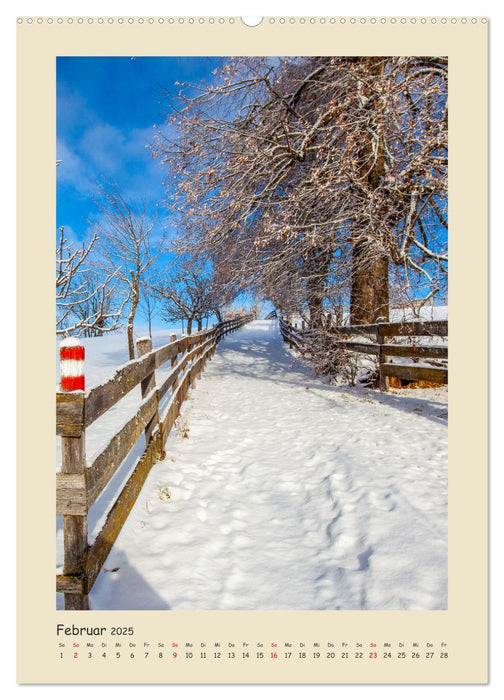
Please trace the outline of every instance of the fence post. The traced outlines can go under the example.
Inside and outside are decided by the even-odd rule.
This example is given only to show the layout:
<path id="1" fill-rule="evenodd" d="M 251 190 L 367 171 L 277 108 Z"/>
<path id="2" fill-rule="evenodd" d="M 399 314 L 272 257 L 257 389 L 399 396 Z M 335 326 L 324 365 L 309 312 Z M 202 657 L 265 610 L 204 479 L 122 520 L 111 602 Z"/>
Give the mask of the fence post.
<path id="1" fill-rule="evenodd" d="M 156 409 L 154 415 L 145 427 L 145 436 L 146 446 L 148 445 L 157 424 L 158 425 L 160 442 L 159 449 L 159 456 L 162 460 L 165 456 L 164 447 L 164 437 L 162 433 L 162 426 L 159 419 L 159 396 L 156 391 Z M 141 381 L 141 395 L 143 400 L 156 386 L 155 370 L 154 370 Z M 137 338 L 136 343 L 138 358 L 152 351 L 152 339 L 148 337 Z"/>
<path id="2" fill-rule="evenodd" d="M 176 391 L 179 386 L 179 379 L 178 374 L 172 385 L 172 397 Z M 171 365 L 172 369 L 175 368 L 178 363 L 178 353 L 171 360 Z M 177 407 L 176 410 L 176 415 L 178 416 L 180 408 L 181 403 L 180 396 L 178 396 L 176 402 Z M 177 336 L 174 332 L 170 336 L 170 341 L 174 343 L 177 339 Z"/>
<path id="3" fill-rule="evenodd" d="M 178 361 L 178 354 L 176 354 L 171 360 L 171 364 L 172 370 L 177 365 Z M 172 385 L 172 393 L 174 394 L 179 384 L 178 376 L 177 376 L 174 381 Z M 177 334 L 173 333 L 171 334 L 170 335 L 170 342 L 176 342 L 177 338 Z"/>
<path id="4" fill-rule="evenodd" d="M 62 474 L 84 475 L 86 464 L 85 456 L 84 397 L 85 382 L 84 369 L 85 350 L 80 340 L 73 338 L 67 338 L 60 343 L 60 391 L 70 396 L 65 397 L 66 414 L 71 416 L 72 427 L 65 431 L 73 435 L 64 435 L 65 429 L 61 434 Z M 63 515 L 64 561 L 62 574 L 81 578 L 84 594 L 65 593 L 65 610 L 89 610 L 89 605 L 85 567 L 85 560 L 88 548 L 87 515 Z"/>
<path id="5" fill-rule="evenodd" d="M 220 342 L 220 338 L 221 326 L 222 322 L 218 322 L 214 327 L 213 334 L 214 332 L 214 346 L 212 352 L 212 358 L 214 354 L 215 355 L 218 343 Z"/>
<path id="6" fill-rule="evenodd" d="M 203 366 L 203 343 L 201 340 L 199 350 L 197 354 L 197 361 L 199 366 L 197 376 L 197 380 L 201 380 L 202 376 Z"/>
<path id="7" fill-rule="evenodd" d="M 378 356 L 379 366 L 379 387 L 380 391 L 384 392 L 388 390 L 389 386 L 389 382 L 387 377 L 383 375 L 382 370 L 382 365 L 386 362 L 386 358 L 383 352 L 383 346 L 385 339 L 381 333 L 381 324 L 377 321 L 376 341 L 379 346 L 379 352 Z"/>
<path id="8" fill-rule="evenodd" d="M 215 353 L 216 349 L 216 328 L 217 328 L 216 324 L 213 324 L 211 332 L 212 332 L 212 346 L 210 350 L 209 357 L 209 359 L 212 359 Z"/>

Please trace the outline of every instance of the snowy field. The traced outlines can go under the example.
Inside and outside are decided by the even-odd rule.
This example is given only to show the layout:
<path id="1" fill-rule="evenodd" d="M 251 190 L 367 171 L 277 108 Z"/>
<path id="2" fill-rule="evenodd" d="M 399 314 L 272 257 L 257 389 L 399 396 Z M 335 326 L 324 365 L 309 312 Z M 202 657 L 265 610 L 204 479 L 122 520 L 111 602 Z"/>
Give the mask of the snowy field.
<path id="1" fill-rule="evenodd" d="M 92 609 L 259 610 L 432 610 L 447 609 L 447 389 L 403 390 L 386 395 L 370 389 L 332 386 L 317 378 L 281 340 L 276 321 L 257 321 L 226 337 L 183 407 L 181 415 L 166 444 L 167 459 L 155 465 L 90 595 Z M 88 386 L 107 378 L 126 357 L 123 336 L 86 341 Z M 126 405 L 100 420 L 95 432 L 89 431 L 88 462 L 129 414 Z M 104 503 L 125 479 L 143 447 L 139 444 L 131 459 L 90 512 L 90 540 L 99 529 Z M 169 341 L 169 332 L 153 339 L 156 347 Z M 60 528 L 58 532 L 58 563 L 62 563 Z M 63 607 L 62 595 L 57 598 L 58 609 Z M 132 407 L 140 396 L 128 398 Z"/>

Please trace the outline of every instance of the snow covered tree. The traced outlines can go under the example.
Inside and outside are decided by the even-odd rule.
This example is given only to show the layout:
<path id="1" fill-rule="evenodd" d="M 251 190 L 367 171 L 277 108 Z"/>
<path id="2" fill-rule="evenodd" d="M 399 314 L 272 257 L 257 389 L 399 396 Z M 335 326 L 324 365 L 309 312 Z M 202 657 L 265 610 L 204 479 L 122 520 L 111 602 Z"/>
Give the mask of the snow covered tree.
<path id="1" fill-rule="evenodd" d="M 113 331 L 120 327 L 120 319 L 123 307 L 117 301 L 114 280 L 117 270 L 112 270 L 102 276 L 89 264 L 98 238 L 95 233 L 88 245 L 84 244 L 79 248 L 73 248 L 65 236 L 64 227 L 60 227 L 56 255 L 56 281 L 57 335 L 67 336 L 71 335 L 87 337 Z"/>
<path id="2" fill-rule="evenodd" d="M 294 274 L 294 288 L 302 289 L 312 325 L 321 326 L 330 277 L 345 271 L 352 323 L 364 323 L 388 316 L 390 267 L 395 266 L 420 287 L 446 285 L 447 137 L 447 60 L 442 57 L 311 57 L 276 59 L 261 57 L 238 57 L 225 62 L 212 85 L 192 86 L 180 94 L 180 105 L 169 122 L 177 131 L 176 136 L 160 133 L 152 152 L 168 165 L 170 186 L 177 185 L 171 203 L 178 212 L 187 247 L 215 260 L 225 260 L 243 287 L 252 287 L 282 297 L 288 275 Z"/>
<path id="3" fill-rule="evenodd" d="M 117 330 L 122 326 L 121 320 L 124 302 L 115 283 L 115 274 L 104 275 L 96 270 L 91 269 L 85 273 L 86 285 L 95 292 L 74 306 L 73 312 L 75 317 L 79 319 L 83 332 L 83 337 L 94 337 L 101 336 L 105 333 Z"/>
<path id="4" fill-rule="evenodd" d="M 203 320 L 211 315 L 214 309 L 215 301 L 211 278 L 191 260 L 178 261 L 177 266 L 173 268 L 171 276 L 166 278 L 163 282 L 153 288 L 162 305 L 162 314 L 164 319 L 168 321 L 180 320 L 187 322 L 187 333 L 191 335 L 193 322 L 197 322 L 198 330 L 202 329 Z"/>
<path id="5" fill-rule="evenodd" d="M 164 242 L 162 238 L 156 240 L 154 233 L 155 221 L 147 215 L 145 208 L 140 208 L 125 199 L 115 183 L 100 187 L 97 202 L 101 216 L 92 226 L 100 238 L 100 253 L 102 257 L 102 264 L 107 271 L 116 270 L 115 278 L 120 285 L 127 316 L 127 334 L 129 356 L 132 360 L 135 356 L 134 331 L 134 322 L 139 304 L 156 261 L 163 250 Z"/>

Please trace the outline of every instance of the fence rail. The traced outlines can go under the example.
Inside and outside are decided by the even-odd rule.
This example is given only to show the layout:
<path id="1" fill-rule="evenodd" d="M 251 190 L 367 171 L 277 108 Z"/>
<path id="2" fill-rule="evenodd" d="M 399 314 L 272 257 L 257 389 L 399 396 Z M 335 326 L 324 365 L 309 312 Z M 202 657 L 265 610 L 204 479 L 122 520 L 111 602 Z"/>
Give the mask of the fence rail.
<path id="1" fill-rule="evenodd" d="M 87 391 L 56 392 L 56 434 L 61 437 L 62 464 L 61 472 L 56 474 L 56 512 L 63 517 L 64 557 L 63 574 L 56 576 L 56 591 L 65 594 L 65 609 L 80 610 L 89 608 L 88 595 L 154 463 L 164 457 L 164 445 L 189 389 L 200 376 L 208 360 L 212 357 L 219 342 L 224 336 L 252 320 L 255 316 L 249 315 L 220 323 L 213 328 L 178 340 L 172 335 L 172 342 L 154 351 L 150 338 L 138 339 L 137 344 L 139 359 L 133 360 L 118 368 L 110 380 Z M 134 414 L 88 467 L 86 461 L 86 429 L 140 383 L 142 399 Z M 118 497 L 109 510 L 104 524 L 92 545 L 88 545 L 87 516 L 90 508 L 103 491 L 143 433 L 145 437 L 145 450 Z M 159 388 L 156 383 L 155 370 L 171 361 L 172 369 Z M 160 402 L 170 389 L 172 393 L 162 416 L 159 409 Z"/>
<path id="2" fill-rule="evenodd" d="M 385 391 L 388 387 L 387 378 L 392 377 L 408 380 L 421 380 L 444 384 L 448 383 L 448 369 L 444 367 L 436 367 L 399 364 L 387 361 L 389 357 L 440 359 L 448 359 L 448 345 L 408 344 L 396 344 L 384 342 L 389 338 L 400 337 L 419 338 L 448 337 L 448 321 L 410 321 L 412 322 L 383 323 L 349 326 L 336 326 L 327 331 L 333 339 L 334 345 L 356 353 L 376 356 L 378 361 L 380 389 Z M 308 353 L 310 341 L 315 343 L 318 329 L 299 329 L 280 318 L 279 321 L 281 334 L 285 342 L 302 354 Z M 370 337 L 372 340 L 357 341 L 349 340 L 348 336 Z"/>

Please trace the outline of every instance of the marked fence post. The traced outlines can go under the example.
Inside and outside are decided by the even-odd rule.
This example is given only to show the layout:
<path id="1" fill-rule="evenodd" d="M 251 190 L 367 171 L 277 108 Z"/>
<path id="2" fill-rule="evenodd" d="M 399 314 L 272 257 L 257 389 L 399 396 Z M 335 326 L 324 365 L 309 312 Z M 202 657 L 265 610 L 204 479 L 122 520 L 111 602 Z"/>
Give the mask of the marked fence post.
<path id="1" fill-rule="evenodd" d="M 68 338 L 60 342 L 60 386 L 62 392 L 85 391 L 84 361 L 85 357 L 85 349 L 80 340 L 76 338 Z"/>
<path id="2" fill-rule="evenodd" d="M 159 449 L 159 454 L 160 458 L 165 458 L 164 447 L 164 437 L 162 433 L 162 426 L 159 419 L 159 396 L 156 391 L 156 408 L 154 414 L 145 427 L 145 435 L 146 447 L 148 444 L 157 425 L 159 429 L 159 438 L 160 442 Z M 142 399 L 146 398 L 151 391 L 156 388 L 156 383 L 155 372 L 153 369 L 145 378 L 141 380 L 141 391 Z M 152 351 L 152 339 L 148 337 L 137 338 L 136 343 L 138 358 Z"/>
<path id="3" fill-rule="evenodd" d="M 60 394 L 57 400 L 64 409 L 58 425 L 58 432 L 61 436 L 61 447 L 62 461 L 61 474 L 66 475 L 73 475 L 69 482 L 76 482 L 84 496 L 84 504 L 87 498 L 84 474 L 86 466 L 85 452 L 84 395 L 85 386 L 84 365 L 85 351 L 81 341 L 74 338 L 68 338 L 60 343 Z M 65 592 L 65 610 L 89 610 L 85 564 L 85 560 L 88 548 L 87 514 L 65 514 L 64 510 L 73 510 L 63 502 L 58 509 L 63 517 L 64 553 L 63 575 L 68 576 L 80 581 L 82 593 Z"/>

